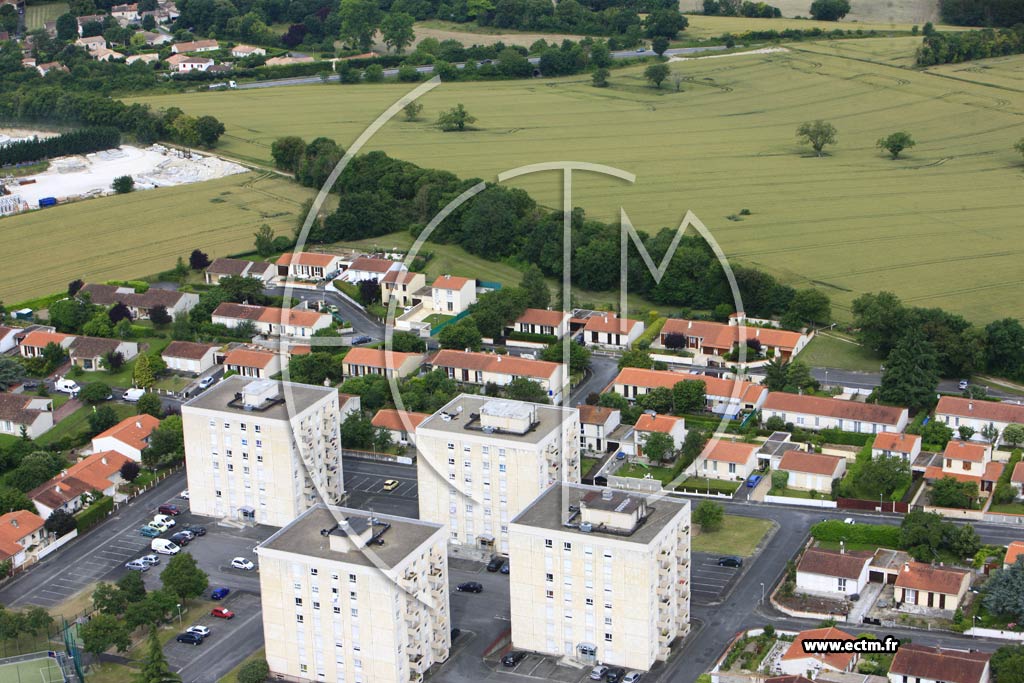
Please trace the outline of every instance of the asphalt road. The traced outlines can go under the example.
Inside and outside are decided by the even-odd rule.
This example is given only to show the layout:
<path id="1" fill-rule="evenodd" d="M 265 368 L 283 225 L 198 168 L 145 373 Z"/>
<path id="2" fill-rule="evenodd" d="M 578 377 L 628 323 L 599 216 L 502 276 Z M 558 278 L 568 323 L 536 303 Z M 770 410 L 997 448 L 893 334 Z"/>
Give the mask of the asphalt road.
<path id="1" fill-rule="evenodd" d="M 324 82 L 320 76 L 311 76 L 276 79 L 238 85 L 236 89 L 254 89 L 284 86 L 312 84 Z M 704 47 L 678 48 L 666 50 L 664 55 L 668 57 L 699 53 L 709 51 L 718 51 L 728 49 L 724 46 L 708 46 Z M 610 53 L 613 59 L 625 59 L 651 57 L 656 56 L 655 52 L 648 48 L 633 50 L 623 50 Z M 423 65 L 416 68 L 417 72 L 424 74 L 433 73 L 433 65 Z M 385 77 L 392 77 L 398 74 L 398 68 L 390 68 L 383 71 Z M 539 57 L 531 57 L 527 60 L 533 65 L 537 65 L 541 62 Z M 335 73 L 327 78 L 327 82 L 338 82 L 338 77 Z M 456 68 L 461 69 L 465 68 L 465 62 L 455 63 Z M 485 61 L 477 61 L 478 66 L 484 65 Z"/>
<path id="2" fill-rule="evenodd" d="M 304 301 L 319 301 L 324 300 L 338 307 L 338 311 L 343 319 L 351 322 L 355 333 L 370 336 L 374 342 L 384 339 L 384 324 L 369 314 L 360 306 L 354 303 L 332 287 L 326 288 L 321 286 L 316 289 L 294 288 L 290 291 L 292 298 Z M 272 287 L 265 290 L 268 295 L 283 296 L 285 292 L 285 287 Z"/>
<path id="3" fill-rule="evenodd" d="M 574 406 L 585 402 L 586 397 L 593 392 L 600 392 L 612 382 L 618 372 L 618 357 L 594 354 L 591 357 L 590 367 L 584 379 L 571 393 L 568 401 L 563 402 L 568 406 Z"/>

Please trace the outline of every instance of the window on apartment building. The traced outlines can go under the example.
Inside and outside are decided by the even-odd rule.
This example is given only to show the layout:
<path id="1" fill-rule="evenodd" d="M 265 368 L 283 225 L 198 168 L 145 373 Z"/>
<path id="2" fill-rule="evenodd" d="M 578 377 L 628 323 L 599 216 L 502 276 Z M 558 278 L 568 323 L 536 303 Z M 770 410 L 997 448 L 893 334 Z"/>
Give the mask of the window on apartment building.
<path id="1" fill-rule="evenodd" d="M 484 471 L 489 471 L 490 469 L 490 465 L 489 461 L 485 460 L 484 460 L 482 464 L 482 467 Z"/>
<path id="2" fill-rule="evenodd" d="M 263 455 L 261 454 L 257 454 L 257 461 L 258 463 L 262 463 L 263 461 Z"/>
<path id="3" fill-rule="evenodd" d="M 507 533 L 508 529 L 507 525 L 503 525 L 505 524 L 501 525 L 501 532 L 503 533 Z"/>
<path id="4" fill-rule="evenodd" d="M 231 472 L 232 470 L 233 472 L 233 465 L 230 463 L 228 463 L 227 466 L 227 471 Z"/>
<path id="5" fill-rule="evenodd" d="M 453 481 L 455 480 L 455 474 L 453 473 L 449 473 L 449 479 Z"/>
<path id="6" fill-rule="evenodd" d="M 544 543 L 546 548 L 552 548 L 553 543 L 551 539 L 545 539 Z"/>
<path id="7" fill-rule="evenodd" d="M 455 458 L 453 457 L 449 457 L 448 460 L 448 464 L 450 465 L 454 465 L 455 463 Z"/>
<path id="8" fill-rule="evenodd" d="M 566 551 L 571 551 L 572 547 L 572 546 L 571 542 L 564 542 L 563 545 L 563 550 Z"/>
<path id="9" fill-rule="evenodd" d="M 248 474 L 250 473 L 250 469 L 248 466 L 244 466 L 243 469 L 243 474 Z"/>
<path id="10" fill-rule="evenodd" d="M 216 425 L 216 420 L 214 419 L 210 419 L 209 422 L 209 426 L 211 427 L 215 427 Z"/>
<path id="11" fill-rule="evenodd" d="M 216 490 L 215 492 L 215 496 L 219 498 L 220 497 L 222 496 L 221 490 Z"/>
<path id="12" fill-rule="evenodd" d="M 311 567 L 310 570 L 310 574 L 316 576 L 314 575 L 318 575 L 318 569 L 314 567 Z"/>
<path id="13" fill-rule="evenodd" d="M 490 451 L 490 447 L 486 445 L 482 445 L 484 446 L 481 446 L 481 451 L 483 455 L 489 455 Z"/>
<path id="14" fill-rule="evenodd" d="M 358 618 L 358 608 L 351 608 L 350 612 L 352 617 L 356 618 L 357 616 Z"/>
<path id="15" fill-rule="evenodd" d="M 219 469 L 219 465 L 218 461 L 214 460 L 213 462 L 212 460 L 212 465 L 215 470 Z"/>
<path id="16" fill-rule="evenodd" d="M 586 605 L 591 606 L 595 603 L 594 602 L 593 598 L 589 597 L 588 596 L 585 600 Z"/>
<path id="17" fill-rule="evenodd" d="M 256 439 L 255 442 L 255 447 L 258 449 L 262 448 L 262 440 L 260 439 Z"/>
<path id="18" fill-rule="evenodd" d="M 246 461 L 249 459 L 249 455 L 247 452 L 242 454 L 242 458 L 245 462 Z"/>
<path id="19" fill-rule="evenodd" d="M 553 574 L 551 573 L 547 573 L 546 572 L 545 577 L 546 582 L 553 582 Z"/>
<path id="20" fill-rule="evenodd" d="M 612 634 L 609 632 L 605 632 L 604 637 L 604 641 L 607 642 L 612 642 Z"/>
<path id="21" fill-rule="evenodd" d="M 453 450 L 455 449 L 455 445 L 454 442 L 448 442 L 447 445 L 448 450 Z"/>
<path id="22" fill-rule="evenodd" d="M 312 587 L 311 585 L 311 592 L 315 594 L 318 593 L 319 593 L 319 588 L 317 585 L 313 585 Z"/>
<path id="23" fill-rule="evenodd" d="M 470 476 L 465 476 L 464 478 L 464 482 L 468 484 L 471 483 L 472 483 L 472 477 Z"/>
<path id="24" fill-rule="evenodd" d="M 230 429 L 230 422 L 226 421 L 224 423 L 224 429 Z"/>
<path id="25" fill-rule="evenodd" d="M 320 608 L 320 602 L 318 601 L 314 601 L 313 604 L 313 609 L 315 610 L 319 610 Z"/>
<path id="26" fill-rule="evenodd" d="M 605 625 L 610 627 L 611 625 L 612 627 L 612 618 L 610 617 L 605 617 L 604 620 Z"/>
<path id="27" fill-rule="evenodd" d="M 302 614 L 298 614 L 297 613 L 296 618 L 297 623 L 304 623 L 304 618 Z M 305 665 L 303 665 L 303 670 L 305 670 Z"/>
<path id="28" fill-rule="evenodd" d="M 301 597 L 297 597 L 296 596 L 295 601 L 296 606 L 302 606 L 303 603 L 303 599 Z M 298 587 L 298 584 L 296 584 L 296 587 Z"/>
<path id="29" fill-rule="evenodd" d="M 500 463 L 499 466 L 499 472 L 504 473 L 506 472 L 506 464 L 504 463 Z"/>
<path id="30" fill-rule="evenodd" d="M 612 603 L 606 601 L 604 604 L 604 608 L 607 609 L 612 609 Z"/>
<path id="31" fill-rule="evenodd" d="M 255 424 L 257 425 L 254 425 L 254 432 L 259 433 L 261 433 L 261 427 L 259 424 Z"/>
<path id="32" fill-rule="evenodd" d="M 232 450 L 230 449 L 226 449 L 225 452 L 226 457 L 232 457 Z"/>
<path id="33" fill-rule="evenodd" d="M 309 667 L 305 664 L 300 664 L 300 671 L 303 672 L 307 672 Z M 299 619 L 300 623 L 301 621 L 301 616 Z"/>
<path id="34" fill-rule="evenodd" d="M 333 613 L 336 614 L 340 614 L 341 610 L 339 606 L 334 606 L 333 609 Z"/>
<path id="35" fill-rule="evenodd" d="M 356 583 L 357 581 L 357 576 L 354 574 L 349 573 L 348 577 L 348 581 L 351 583 Z"/>

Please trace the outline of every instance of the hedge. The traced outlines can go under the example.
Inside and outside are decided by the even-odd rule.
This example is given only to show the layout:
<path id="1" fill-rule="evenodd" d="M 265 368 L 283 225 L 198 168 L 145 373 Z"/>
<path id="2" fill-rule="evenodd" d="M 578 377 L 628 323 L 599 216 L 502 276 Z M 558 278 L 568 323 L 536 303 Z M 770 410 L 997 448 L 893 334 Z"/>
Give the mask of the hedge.
<path id="1" fill-rule="evenodd" d="M 896 526 L 863 524 L 850 525 L 838 520 L 818 522 L 811 527 L 811 534 L 816 540 L 832 542 L 845 541 L 849 543 L 872 545 L 889 548 L 900 548 L 900 528 Z"/>
<path id="2" fill-rule="evenodd" d="M 104 496 L 96 500 L 84 510 L 76 514 L 75 516 L 78 532 L 83 533 L 99 523 L 113 510 L 114 499 L 108 496 Z"/>
<path id="3" fill-rule="evenodd" d="M 823 429 L 817 432 L 795 428 L 791 430 L 794 440 L 805 442 L 811 440 L 814 435 L 819 435 L 824 443 L 839 445 L 846 445 L 862 447 L 874 438 L 875 434 L 869 434 L 843 431 L 835 429 Z"/>
<path id="4" fill-rule="evenodd" d="M 648 349 L 660 333 L 662 328 L 667 321 L 667 317 L 658 317 L 651 326 L 646 329 L 637 339 L 633 344 L 640 349 Z"/>
<path id="5" fill-rule="evenodd" d="M 722 480 L 698 478 L 691 478 L 678 485 L 675 490 L 678 491 L 694 491 L 700 493 L 713 492 L 731 495 L 740 488 L 743 482 L 733 482 Z"/>
<path id="6" fill-rule="evenodd" d="M 514 331 L 507 334 L 507 339 L 511 340 L 547 344 L 557 343 L 558 339 L 555 335 L 528 333 Z"/>
<path id="7" fill-rule="evenodd" d="M 114 148 L 120 146 L 120 132 L 114 127 L 91 127 L 47 138 L 21 140 L 0 147 L 0 166 L 26 162 L 32 162 L 56 157 L 94 152 Z"/>

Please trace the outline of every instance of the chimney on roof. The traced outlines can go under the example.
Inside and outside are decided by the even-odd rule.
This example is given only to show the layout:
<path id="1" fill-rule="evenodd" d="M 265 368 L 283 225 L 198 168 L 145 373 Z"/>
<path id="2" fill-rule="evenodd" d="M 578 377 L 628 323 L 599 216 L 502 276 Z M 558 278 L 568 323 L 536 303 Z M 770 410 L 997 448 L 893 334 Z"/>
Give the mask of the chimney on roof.
<path id="1" fill-rule="evenodd" d="M 692 329 L 692 320 L 687 322 L 689 323 L 688 324 L 687 329 Z"/>
<path id="2" fill-rule="evenodd" d="M 755 334 L 755 338 L 759 338 L 760 330 L 760 328 L 755 328 L 756 330 Z"/>
<path id="3" fill-rule="evenodd" d="M 136 423 L 135 422 L 137 428 L 141 429 L 142 427 L 141 420 L 137 420 Z"/>
<path id="4" fill-rule="evenodd" d="M 910 568 L 909 563 L 908 561 L 904 563 L 904 566 L 903 571 L 905 572 L 909 572 Z"/>
<path id="5" fill-rule="evenodd" d="M 973 411 L 973 402 L 969 402 L 968 409 L 969 411 Z"/>
<path id="6" fill-rule="evenodd" d="M 104 465 L 108 464 L 106 456 L 102 456 L 101 459 L 101 463 Z"/>
<path id="7" fill-rule="evenodd" d="M 17 519 L 12 519 L 11 522 L 12 526 L 16 528 L 19 526 L 18 523 Z"/>

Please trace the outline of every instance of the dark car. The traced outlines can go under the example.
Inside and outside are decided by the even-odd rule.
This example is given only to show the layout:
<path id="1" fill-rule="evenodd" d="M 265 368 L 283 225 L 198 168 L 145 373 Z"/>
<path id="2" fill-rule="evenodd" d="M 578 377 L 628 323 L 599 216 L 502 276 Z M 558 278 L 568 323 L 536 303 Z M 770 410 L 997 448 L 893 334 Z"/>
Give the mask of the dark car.
<path id="1" fill-rule="evenodd" d="M 159 514 L 174 516 L 181 514 L 181 509 L 177 505 L 171 504 L 166 504 L 159 506 L 158 511 Z"/>
<path id="2" fill-rule="evenodd" d="M 738 567 L 742 567 L 743 562 L 742 558 L 734 556 L 724 556 L 719 558 L 717 562 L 718 566 L 740 568 Z"/>
<path id="3" fill-rule="evenodd" d="M 461 634 L 461 629 L 457 628 L 452 628 L 450 633 L 451 641 L 454 642 Z"/>
<path id="4" fill-rule="evenodd" d="M 510 574 L 510 562 L 505 562 L 502 566 L 500 570 L 500 573 L 506 575 Z"/>
<path id="5" fill-rule="evenodd" d="M 38 389 L 39 385 L 38 381 L 31 380 L 27 380 L 21 383 L 24 390 L 34 390 Z"/>
<path id="6" fill-rule="evenodd" d="M 176 637 L 176 641 L 180 643 L 189 644 L 196 646 L 200 645 L 204 640 L 203 636 L 196 633 L 189 632 L 185 632 L 180 634 Z"/>
<path id="7" fill-rule="evenodd" d="M 488 563 L 486 568 L 488 572 L 497 572 L 501 569 L 505 562 L 503 558 L 495 556 Z"/>
<path id="8" fill-rule="evenodd" d="M 211 592 L 211 600 L 222 600 L 230 593 L 230 589 L 224 587 L 220 587 Z"/>
<path id="9" fill-rule="evenodd" d="M 623 668 L 613 667 L 608 670 L 605 675 L 605 679 L 607 683 L 619 683 L 625 676 L 626 672 Z"/>
<path id="10" fill-rule="evenodd" d="M 182 531 L 174 534 L 169 539 L 180 546 L 185 546 L 189 544 L 192 539 L 192 535 L 186 532 Z"/>
<path id="11" fill-rule="evenodd" d="M 481 593 L 483 589 L 482 583 L 474 582 L 465 582 L 457 585 L 455 589 L 459 592 Z"/>
<path id="12" fill-rule="evenodd" d="M 364 335 L 357 335 L 352 340 L 352 344 L 355 345 L 365 344 L 371 342 L 372 338 L 368 336 Z"/>
<path id="13" fill-rule="evenodd" d="M 206 527 L 195 525 L 197 526 L 191 526 L 185 527 L 184 531 L 187 531 L 198 537 L 206 535 Z"/>
<path id="14" fill-rule="evenodd" d="M 502 664 L 506 667 L 514 667 L 520 663 L 525 658 L 527 654 L 525 651 L 515 651 L 508 653 L 502 657 Z"/>

